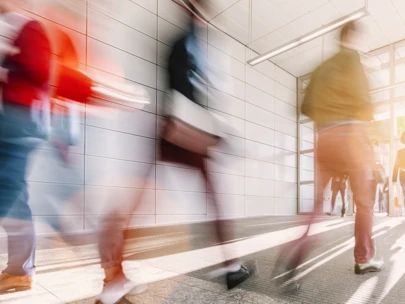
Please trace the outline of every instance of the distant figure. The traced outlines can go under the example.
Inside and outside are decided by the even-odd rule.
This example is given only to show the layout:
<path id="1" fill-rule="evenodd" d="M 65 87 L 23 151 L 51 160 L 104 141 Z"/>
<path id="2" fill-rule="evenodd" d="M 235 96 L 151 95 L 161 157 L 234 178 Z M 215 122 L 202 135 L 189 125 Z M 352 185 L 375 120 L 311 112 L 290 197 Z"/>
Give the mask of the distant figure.
<path id="1" fill-rule="evenodd" d="M 392 178 L 393 183 L 397 183 L 399 176 L 399 182 L 402 188 L 403 193 L 405 198 L 405 148 L 402 148 L 397 151 L 397 155 L 394 167 Z M 405 131 L 401 136 L 401 143 L 405 145 Z"/>
<path id="2" fill-rule="evenodd" d="M 318 209 L 322 206 L 323 198 L 323 192 L 331 177 L 346 173 L 350 181 L 357 209 L 355 220 L 355 246 L 354 250 L 355 264 L 354 270 L 356 274 L 362 274 L 368 272 L 378 272 L 383 268 L 384 262 L 375 259 L 375 249 L 372 237 L 374 202 L 372 192 L 374 178 L 372 172 L 375 161 L 373 152 L 368 135 L 368 123 L 373 120 L 373 105 L 370 98 L 368 83 L 358 52 L 358 30 L 355 22 L 349 22 L 341 29 L 341 48 L 338 53 L 320 65 L 313 73 L 301 109 L 303 114 L 312 119 L 316 124 L 318 135 L 318 143 L 316 153 L 316 158 L 319 174 L 319 185 L 316 197 L 316 205 Z"/>
<path id="3" fill-rule="evenodd" d="M 338 176 L 332 177 L 331 187 L 332 191 L 332 198 L 331 203 L 332 203 L 330 215 L 332 215 L 334 211 L 337 196 L 340 192 L 342 203 L 342 205 L 341 216 L 344 217 L 346 213 L 346 204 L 345 200 L 347 175 L 340 175 Z"/>
<path id="4" fill-rule="evenodd" d="M 383 187 L 383 201 L 382 212 L 385 212 L 389 214 L 389 176 L 387 176 Z"/>
<path id="5" fill-rule="evenodd" d="M 384 197 L 384 186 L 386 182 L 386 173 L 383 166 L 378 162 L 375 165 L 373 172 L 374 180 L 374 201 L 375 203 L 377 197 L 377 200 L 379 213 L 382 213 L 384 208 L 383 209 Z"/>

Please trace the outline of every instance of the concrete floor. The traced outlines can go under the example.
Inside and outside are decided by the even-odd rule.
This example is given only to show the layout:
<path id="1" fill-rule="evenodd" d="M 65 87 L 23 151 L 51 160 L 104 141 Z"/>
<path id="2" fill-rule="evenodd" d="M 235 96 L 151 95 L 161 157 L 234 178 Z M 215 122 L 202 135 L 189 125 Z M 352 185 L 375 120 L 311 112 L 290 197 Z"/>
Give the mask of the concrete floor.
<path id="1" fill-rule="evenodd" d="M 127 275 L 134 280 L 141 278 L 149 283 L 148 291 L 141 295 L 128 295 L 128 300 L 133 303 L 185 303 L 329 303 L 403 303 L 405 298 L 405 218 L 375 217 L 374 233 L 378 249 L 377 256 L 385 259 L 386 267 L 382 273 L 356 276 L 353 271 L 353 217 L 320 217 L 311 230 L 311 252 L 302 263 L 294 278 L 303 284 L 298 292 L 285 294 L 273 279 L 276 261 L 283 262 L 284 256 L 278 260 L 280 250 L 299 237 L 304 229 L 303 223 L 304 217 L 276 217 L 244 219 L 235 221 L 236 228 L 235 239 L 226 245 L 226 250 L 231 257 L 241 256 L 244 261 L 257 260 L 260 273 L 231 292 L 226 291 L 223 278 L 208 280 L 206 274 L 211 270 L 215 269 L 224 259 L 220 248 L 212 238 L 212 223 L 197 224 L 133 230 L 129 235 L 125 265 Z M 88 243 L 92 238 L 87 236 L 84 241 L 75 243 L 79 245 L 71 248 L 52 238 L 40 238 L 37 253 L 37 263 L 36 290 L 32 291 L 0 295 L 0 303 L 93 303 L 96 295 L 100 292 L 103 275 L 98 262 L 96 246 L 93 242 Z M 6 261 L 6 253 L 0 255 L 0 266 L 4 268 Z M 5 251 L 3 245 L 0 250 Z"/>

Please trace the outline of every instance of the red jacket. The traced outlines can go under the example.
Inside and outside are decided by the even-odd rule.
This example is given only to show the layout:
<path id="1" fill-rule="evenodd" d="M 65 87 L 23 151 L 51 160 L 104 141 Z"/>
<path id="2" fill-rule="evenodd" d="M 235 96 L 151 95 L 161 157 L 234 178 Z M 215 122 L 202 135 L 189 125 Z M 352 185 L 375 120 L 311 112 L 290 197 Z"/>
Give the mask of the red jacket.
<path id="1" fill-rule="evenodd" d="M 25 25 L 17 36 L 13 45 L 21 51 L 15 55 L 6 57 L 2 66 L 9 70 L 8 81 L 3 86 L 3 100 L 30 106 L 34 100 L 39 99 L 40 92 L 48 90 L 50 74 L 51 48 L 48 38 L 44 30 L 38 21 L 31 20 Z"/>

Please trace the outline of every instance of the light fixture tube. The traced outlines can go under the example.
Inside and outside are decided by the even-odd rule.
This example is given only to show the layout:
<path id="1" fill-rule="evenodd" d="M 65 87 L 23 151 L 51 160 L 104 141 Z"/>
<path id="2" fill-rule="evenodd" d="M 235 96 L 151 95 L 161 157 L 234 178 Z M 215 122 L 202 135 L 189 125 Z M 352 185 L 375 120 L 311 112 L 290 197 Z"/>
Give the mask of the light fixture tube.
<path id="1" fill-rule="evenodd" d="M 105 96 L 118 99 L 120 101 L 132 103 L 149 104 L 149 100 L 145 98 L 138 96 L 131 96 L 124 94 L 108 89 L 98 86 L 92 88 L 93 91 Z"/>
<path id="2" fill-rule="evenodd" d="M 300 45 L 303 44 L 330 32 L 340 27 L 349 22 L 354 21 L 368 15 L 368 11 L 364 8 L 363 8 L 353 13 L 348 15 L 347 15 L 315 31 L 305 35 L 293 41 L 276 48 L 262 55 L 260 55 L 248 61 L 249 65 L 253 66 L 264 61 L 276 56 Z"/>

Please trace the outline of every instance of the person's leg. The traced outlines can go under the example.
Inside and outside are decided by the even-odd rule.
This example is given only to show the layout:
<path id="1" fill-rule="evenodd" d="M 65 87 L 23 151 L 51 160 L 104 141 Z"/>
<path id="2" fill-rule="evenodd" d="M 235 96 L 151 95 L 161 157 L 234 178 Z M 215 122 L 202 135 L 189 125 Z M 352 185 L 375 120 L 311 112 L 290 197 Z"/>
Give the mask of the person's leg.
<path id="1" fill-rule="evenodd" d="M 223 213 L 219 205 L 216 197 L 215 190 L 204 164 L 204 158 L 201 158 L 200 164 L 199 166 L 203 175 L 205 181 L 208 188 L 211 192 L 212 199 L 209 200 L 214 211 L 216 216 L 215 223 L 215 234 L 217 241 L 223 244 L 233 239 L 233 231 L 232 222 L 229 220 L 225 220 L 221 217 Z M 227 266 L 230 266 L 236 263 L 238 263 L 238 259 L 228 259 L 228 254 L 224 251 L 225 258 L 226 260 L 224 264 Z"/>
<path id="2" fill-rule="evenodd" d="M 4 272 L 13 276 L 27 276 L 32 277 L 35 273 L 35 251 L 36 239 L 34 227 L 32 220 L 21 220 L 9 218 L 5 218 L 2 225 L 8 236 L 8 261 L 7 266 Z"/>
<path id="3" fill-rule="evenodd" d="M 384 262 L 375 259 L 375 255 L 376 251 L 374 242 L 372 237 L 373 233 L 373 211 L 375 203 L 374 201 L 376 189 L 375 181 L 372 170 L 372 167 L 375 162 L 372 148 L 368 143 L 367 130 L 360 126 L 352 126 L 350 132 L 347 132 L 346 139 L 346 146 L 341 155 L 346 157 L 346 168 L 349 173 L 354 199 L 356 205 L 355 228 L 355 246 L 354 250 L 355 266 L 355 273 L 360 274 L 371 272 L 379 271 L 384 267 Z"/>
<path id="4" fill-rule="evenodd" d="M 337 196 L 339 192 L 340 191 L 338 191 L 335 189 L 334 188 L 332 192 L 331 205 L 331 216 L 334 213 L 336 200 Z"/>
<path id="5" fill-rule="evenodd" d="M 405 206 L 405 183 L 403 184 L 401 184 L 402 192 L 404 200 L 403 201 L 403 205 L 400 207 L 404 208 L 402 207 Z"/>
<path id="6" fill-rule="evenodd" d="M 374 244 L 372 240 L 373 214 L 373 210 L 372 191 L 374 191 L 371 181 L 373 180 L 372 165 L 374 163 L 374 156 L 372 148 L 368 143 L 367 130 L 363 125 L 349 124 L 351 125 L 340 126 L 318 135 L 318 150 L 325 149 L 323 153 L 318 152 L 318 157 L 325 160 L 329 160 L 330 167 L 335 171 L 348 174 L 350 181 L 354 199 L 357 209 L 355 221 L 355 244 L 354 255 L 356 264 L 355 269 L 355 273 L 363 273 L 369 271 L 380 271 L 384 264 L 373 260 L 375 253 Z"/>
<path id="7" fill-rule="evenodd" d="M 8 236 L 8 265 L 0 279 L 0 291 L 5 291 L 15 289 L 27 289 L 31 287 L 31 278 L 35 273 L 35 233 L 32 218 L 31 210 L 28 204 L 28 196 L 27 187 L 25 179 L 29 155 L 33 148 L 0 143 L 0 224 L 5 230 Z"/>
<path id="8" fill-rule="evenodd" d="M 101 266 L 104 270 L 105 277 L 104 282 L 103 292 L 99 295 L 97 303 L 114 303 L 129 292 L 138 293 L 142 293 L 147 289 L 147 285 L 138 277 L 135 282 L 127 279 L 124 273 L 122 265 L 123 259 L 123 253 L 125 241 L 124 236 L 125 230 L 127 229 L 133 214 L 143 197 L 150 172 L 155 168 L 151 165 L 149 169 L 146 170 L 146 174 L 142 177 L 143 186 L 141 188 L 130 201 L 129 205 L 123 203 L 111 205 L 112 207 L 107 210 L 106 215 L 101 217 L 100 222 L 100 229 L 98 235 L 98 248 L 101 262 Z M 107 202 L 121 201 L 119 197 L 107 195 Z M 114 177 L 115 181 L 119 183 L 119 179 L 126 179 L 121 182 L 126 182 L 132 177 Z M 124 201 L 128 201 L 127 197 Z"/>
<path id="9" fill-rule="evenodd" d="M 342 203 L 342 207 L 341 214 L 343 217 L 346 213 L 346 206 L 345 193 L 345 189 L 343 188 L 341 189 L 340 190 L 341 197 Z"/>
<path id="10" fill-rule="evenodd" d="M 379 208 L 379 212 L 382 213 L 384 212 L 384 205 L 383 207 L 384 199 L 384 195 L 382 190 L 382 186 L 380 183 L 378 186 L 378 196 Z"/>
<path id="11" fill-rule="evenodd" d="M 374 189 L 372 180 L 368 179 L 368 175 L 367 168 L 356 172 L 352 172 L 350 176 L 351 178 L 353 193 L 356 206 L 357 209 L 355 221 L 355 241 L 356 241 L 354 253 L 355 257 L 355 262 L 362 265 L 374 257 L 374 248 L 372 240 L 373 214 L 374 201 L 372 199 L 372 192 Z"/>
<path id="12" fill-rule="evenodd" d="M 116 214 L 109 214 L 111 215 L 102 216 L 101 220 L 102 224 L 98 236 L 98 246 L 101 263 L 101 267 L 105 270 L 105 284 L 115 279 L 119 275 L 123 273 L 122 266 L 124 243 L 124 226 L 123 224 L 126 220 L 124 215 L 120 216 Z"/>
<path id="13" fill-rule="evenodd" d="M 125 244 L 124 235 L 132 216 L 142 199 L 145 191 L 141 188 L 132 199 L 130 205 L 118 204 L 107 210 L 106 214 L 100 218 L 100 227 L 98 235 L 98 248 L 101 261 L 101 265 L 105 272 L 105 282 L 111 281 L 118 275 L 123 274 L 122 266 L 124 245 Z M 119 201 L 120 198 L 108 196 L 107 199 L 108 202 Z M 145 185 L 147 180 L 147 175 L 143 178 Z"/>
<path id="14" fill-rule="evenodd" d="M 334 173 L 330 168 L 328 162 L 317 160 L 317 177 L 318 177 L 315 191 L 314 212 L 314 216 L 317 214 L 323 214 L 324 192 Z M 334 194 L 332 194 L 332 201 L 334 198 L 331 214 L 333 214 L 336 197 L 338 192 L 334 190 Z"/>
<path id="15" fill-rule="evenodd" d="M 212 199 L 210 201 L 214 210 L 216 218 L 215 221 L 215 229 L 216 239 L 223 245 L 222 249 L 225 260 L 224 263 L 224 267 L 210 273 L 209 276 L 215 277 L 226 273 L 226 283 L 228 289 L 233 289 L 253 275 L 255 266 L 247 267 L 240 262 L 239 258 L 231 257 L 231 253 L 227 252 L 225 244 L 234 238 L 234 229 L 232 221 L 221 218 L 224 214 L 221 209 L 215 194 L 215 189 L 207 171 L 204 157 L 195 156 L 193 163 L 201 170 L 208 189 L 211 190 Z"/>

